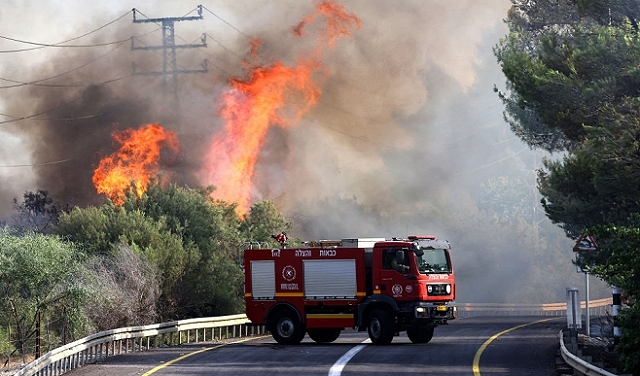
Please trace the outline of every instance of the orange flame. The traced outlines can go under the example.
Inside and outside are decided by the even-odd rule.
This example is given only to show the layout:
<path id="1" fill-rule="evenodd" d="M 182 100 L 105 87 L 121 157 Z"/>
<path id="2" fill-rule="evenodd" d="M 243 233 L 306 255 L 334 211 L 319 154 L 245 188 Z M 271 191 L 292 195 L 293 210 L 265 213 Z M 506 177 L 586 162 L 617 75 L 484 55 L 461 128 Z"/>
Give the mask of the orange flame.
<path id="1" fill-rule="evenodd" d="M 265 143 L 268 130 L 273 124 L 285 128 L 292 126 L 309 110 L 316 105 L 321 92 L 317 81 L 322 79 L 327 75 L 320 61 L 323 46 L 333 47 L 337 38 L 351 35 L 349 29 L 354 23 L 359 29 L 361 21 L 341 6 L 331 2 L 323 2 L 316 7 L 316 13 L 306 17 L 294 30 L 295 35 L 302 36 L 306 26 L 321 15 L 326 21 L 326 30 L 319 36 L 318 49 L 306 58 L 299 58 L 295 66 L 288 66 L 280 62 L 250 69 L 247 79 L 231 78 L 229 82 L 231 89 L 222 95 L 219 113 L 225 121 L 223 133 L 215 135 L 206 160 L 208 171 L 205 180 L 217 186 L 216 195 L 221 199 L 238 203 L 238 214 L 245 214 L 251 205 L 252 182 L 255 168 L 260 150 Z M 255 57 L 256 49 L 260 44 L 260 40 L 253 40 L 251 44 L 251 54 Z"/>
<path id="2" fill-rule="evenodd" d="M 144 194 L 151 179 L 156 176 L 160 168 L 161 148 L 166 145 L 176 157 L 180 149 L 177 137 L 172 131 L 166 130 L 159 124 L 148 124 L 138 130 L 130 129 L 120 132 L 113 132 L 112 136 L 115 142 L 120 145 L 119 150 L 101 160 L 93 175 L 93 183 L 98 193 L 103 193 L 117 205 L 122 205 L 127 192 L 133 187 L 138 198 Z"/>
<path id="3" fill-rule="evenodd" d="M 319 40 L 319 49 L 324 44 L 333 48 L 337 39 L 341 37 L 349 37 L 351 34 L 350 30 L 353 23 L 359 29 L 361 26 L 361 20 L 356 16 L 350 13 L 341 5 L 328 1 L 317 5 L 317 14 L 312 14 L 304 18 L 293 30 L 294 34 L 300 36 L 304 34 L 305 27 L 313 21 L 318 16 L 324 16 L 326 20 L 326 27 Z"/>

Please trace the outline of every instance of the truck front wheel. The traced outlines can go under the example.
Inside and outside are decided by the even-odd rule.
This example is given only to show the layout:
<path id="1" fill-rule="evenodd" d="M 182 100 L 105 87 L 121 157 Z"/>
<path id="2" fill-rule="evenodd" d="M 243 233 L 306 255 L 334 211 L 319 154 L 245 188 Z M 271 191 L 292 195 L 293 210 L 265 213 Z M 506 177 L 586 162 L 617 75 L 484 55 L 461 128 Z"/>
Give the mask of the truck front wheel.
<path id="1" fill-rule="evenodd" d="M 268 322 L 268 328 L 275 340 L 281 344 L 298 344 L 304 337 L 305 333 L 305 329 L 295 312 L 289 309 L 278 311 L 271 316 Z"/>
<path id="2" fill-rule="evenodd" d="M 318 343 L 329 343 L 334 341 L 340 336 L 341 329 L 308 329 L 307 332 L 310 338 L 314 341 Z"/>
<path id="3" fill-rule="evenodd" d="M 371 314 L 368 327 L 368 334 L 373 344 L 378 345 L 386 345 L 392 342 L 394 333 L 392 316 L 390 312 L 384 309 L 374 309 Z"/>
<path id="4" fill-rule="evenodd" d="M 434 332 L 434 327 L 432 324 L 427 326 L 419 327 L 412 327 L 407 330 L 407 334 L 412 343 L 428 343 L 432 339 Z"/>

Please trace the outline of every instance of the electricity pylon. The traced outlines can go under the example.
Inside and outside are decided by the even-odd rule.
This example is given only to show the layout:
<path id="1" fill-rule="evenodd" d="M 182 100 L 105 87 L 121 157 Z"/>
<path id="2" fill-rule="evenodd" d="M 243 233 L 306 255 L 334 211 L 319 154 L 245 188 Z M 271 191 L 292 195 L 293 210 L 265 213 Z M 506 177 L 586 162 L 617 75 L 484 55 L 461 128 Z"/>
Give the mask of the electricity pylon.
<path id="1" fill-rule="evenodd" d="M 194 70 L 179 70 L 177 66 L 176 50 L 183 49 L 206 47 L 206 33 L 201 36 L 201 43 L 197 44 L 191 44 L 175 45 L 175 38 L 174 23 L 181 21 L 190 21 L 203 19 L 202 12 L 202 4 L 197 7 L 198 16 L 192 16 L 155 18 L 136 19 L 136 8 L 132 9 L 134 23 L 157 23 L 162 25 L 162 46 L 152 46 L 138 47 L 134 46 L 134 41 L 132 36 L 131 41 L 131 50 L 162 50 L 163 58 L 163 67 L 162 71 L 148 72 L 136 72 L 134 63 L 133 65 L 133 75 L 152 75 L 164 77 L 163 86 L 163 91 L 165 95 L 172 94 L 172 101 L 176 110 L 179 110 L 178 85 L 178 74 L 189 74 L 204 73 L 208 72 L 207 65 L 208 61 L 205 59 L 202 64 L 202 68 Z"/>

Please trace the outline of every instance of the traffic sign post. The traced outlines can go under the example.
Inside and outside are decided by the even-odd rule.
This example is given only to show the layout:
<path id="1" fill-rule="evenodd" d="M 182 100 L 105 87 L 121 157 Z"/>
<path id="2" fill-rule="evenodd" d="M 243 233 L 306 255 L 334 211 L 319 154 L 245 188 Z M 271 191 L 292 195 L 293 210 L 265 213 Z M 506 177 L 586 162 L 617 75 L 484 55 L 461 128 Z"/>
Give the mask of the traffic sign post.
<path id="1" fill-rule="evenodd" d="M 581 234 L 572 250 L 576 253 L 576 263 L 578 272 L 583 272 L 585 275 L 585 334 L 590 337 L 590 322 L 589 301 L 590 297 L 589 284 L 589 270 L 581 266 L 580 254 L 586 252 L 595 252 L 598 250 L 598 246 L 594 238 L 590 235 Z"/>
<path id="2" fill-rule="evenodd" d="M 574 287 L 569 287 L 566 289 L 567 307 L 567 325 L 569 329 L 571 339 L 570 344 L 572 351 L 577 351 L 577 329 L 581 328 L 581 315 L 579 298 L 578 289 Z"/>

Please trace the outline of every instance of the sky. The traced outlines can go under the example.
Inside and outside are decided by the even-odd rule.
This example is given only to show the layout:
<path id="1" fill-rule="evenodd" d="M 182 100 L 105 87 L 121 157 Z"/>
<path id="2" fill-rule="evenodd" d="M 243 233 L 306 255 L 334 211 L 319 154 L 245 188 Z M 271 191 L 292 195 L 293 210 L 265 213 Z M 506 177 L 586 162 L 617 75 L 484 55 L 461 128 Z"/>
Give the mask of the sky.
<path id="1" fill-rule="evenodd" d="M 505 280 L 488 276 L 496 264 L 491 258 L 509 259 L 515 251 L 523 253 L 507 268 L 516 274 L 538 268 L 517 242 L 495 240 L 495 228 L 478 219 L 478 202 L 487 195 L 486 187 L 502 179 L 526 182 L 521 194 L 530 212 L 528 219 L 552 230 L 543 235 L 547 247 L 566 247 L 566 264 L 553 290 L 561 297 L 566 284 L 580 283 L 571 261 L 571 242 L 545 218 L 535 192 L 535 169 L 541 167 L 542 153 L 532 151 L 511 133 L 494 88 L 506 85 L 492 49 L 507 32 L 503 21 L 511 4 L 509 0 L 476 1 L 472 0 L 346 0 L 337 2 L 361 20 L 361 26 L 323 52 L 319 101 L 290 127 L 271 127 L 261 148 L 250 190 L 254 201 L 269 199 L 295 224 L 289 234 L 304 240 L 433 234 L 451 241 L 468 282 L 476 278 L 489 290 L 504 286 Z M 211 146 L 208 141 L 225 127 L 218 113 L 221 95 L 229 90 L 229 78 L 247 78 L 248 64 L 268 66 L 277 61 L 292 65 L 316 48 L 312 27 L 308 36 L 296 37 L 291 30 L 313 11 L 318 2 L 249 0 L 203 2 L 202 20 L 175 23 L 175 44 L 199 43 L 205 33 L 208 47 L 181 50 L 177 56 L 178 70 L 199 70 L 206 58 L 208 73 L 183 75 L 179 77 L 180 109 L 172 112 L 158 76 L 132 75 L 132 62 L 139 73 L 162 70 L 161 52 L 131 49 L 131 36 L 137 48 L 162 44 L 159 25 L 132 22 L 132 8 L 136 9 L 138 19 L 192 15 L 199 4 L 180 1 L 132 1 L 102 2 L 37 0 L 5 1 L 0 18 L 0 218 L 10 222 L 13 199 L 28 190 L 47 189 L 55 199 L 79 206 L 98 205 L 106 199 L 95 191 L 90 178 L 100 158 L 114 150 L 111 132 L 157 122 L 176 132 L 181 143 L 181 156 L 162 172 L 174 182 L 191 186 L 212 184 L 202 178 L 203 157 Z M 252 39 L 261 38 L 257 57 L 250 55 Z M 487 294 L 491 299 L 506 300 L 508 294 Z M 474 248 L 489 250 L 481 261 Z M 70 40 L 65 47 L 42 47 Z M 461 294 L 469 300 L 469 290 Z"/>

